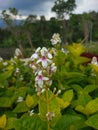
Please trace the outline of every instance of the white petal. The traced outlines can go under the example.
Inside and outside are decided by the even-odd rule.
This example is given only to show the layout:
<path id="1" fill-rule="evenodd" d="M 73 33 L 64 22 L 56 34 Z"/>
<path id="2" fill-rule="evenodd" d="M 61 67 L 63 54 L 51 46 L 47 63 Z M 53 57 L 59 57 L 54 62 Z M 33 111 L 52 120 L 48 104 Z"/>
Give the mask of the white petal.
<path id="1" fill-rule="evenodd" d="M 48 58 L 52 59 L 52 57 L 53 59 L 52 54 L 48 53 Z"/>
<path id="2" fill-rule="evenodd" d="M 38 80 L 38 84 L 40 88 L 41 87 L 42 89 L 43 85 L 43 80 Z"/>
<path id="3" fill-rule="evenodd" d="M 48 51 L 46 47 L 43 47 L 41 50 L 41 55 L 44 56 L 46 55 Z"/>
<path id="4" fill-rule="evenodd" d="M 34 53 L 31 57 L 31 59 L 37 59 L 38 58 L 38 54 L 36 53 Z"/>
<path id="5" fill-rule="evenodd" d="M 39 52 L 41 49 L 41 47 L 38 47 L 35 52 Z"/>
<path id="6" fill-rule="evenodd" d="M 41 69 L 38 73 L 38 75 L 42 75 L 42 71 Z"/>
<path id="7" fill-rule="evenodd" d="M 48 63 L 52 63 L 52 61 L 48 59 L 47 60 Z"/>
<path id="8" fill-rule="evenodd" d="M 37 64 L 43 61 L 40 59 L 38 60 L 37 60 L 36 64 L 37 62 Z"/>
<path id="9" fill-rule="evenodd" d="M 48 81 L 50 79 L 47 77 L 43 77 L 43 80 Z"/>
<path id="10" fill-rule="evenodd" d="M 47 60 L 43 60 L 45 61 L 42 61 L 42 66 L 45 68 L 47 68 L 48 64 L 47 65 Z"/>

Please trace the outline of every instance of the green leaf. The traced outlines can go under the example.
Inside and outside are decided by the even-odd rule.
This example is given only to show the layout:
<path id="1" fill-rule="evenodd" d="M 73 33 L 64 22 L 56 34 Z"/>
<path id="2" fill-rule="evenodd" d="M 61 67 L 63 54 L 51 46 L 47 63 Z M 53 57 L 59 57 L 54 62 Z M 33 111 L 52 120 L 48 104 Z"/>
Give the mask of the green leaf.
<path id="1" fill-rule="evenodd" d="M 98 111 L 98 98 L 97 98 L 93 100 L 92 100 L 89 102 L 88 103 L 85 108 L 85 110 L 89 113 L 87 114 L 92 114 Z"/>
<path id="2" fill-rule="evenodd" d="M 27 106 L 30 108 L 31 108 L 35 107 L 38 103 L 38 98 L 36 94 L 32 95 L 32 96 L 28 94 L 26 98 L 26 102 L 25 100 Z"/>
<path id="3" fill-rule="evenodd" d="M 88 94 L 83 92 L 84 91 L 80 91 L 78 95 L 78 99 L 73 102 L 74 106 L 81 105 L 85 107 L 90 100 L 92 99 Z"/>
<path id="4" fill-rule="evenodd" d="M 57 96 L 57 100 L 59 104 L 62 109 L 67 108 L 70 104 L 70 102 L 66 101 L 65 101 L 62 99 L 58 97 Z"/>
<path id="5" fill-rule="evenodd" d="M 25 101 L 21 101 L 23 102 L 18 103 L 14 110 L 13 111 L 13 112 L 18 113 L 25 112 L 29 110 L 29 109 L 26 104 Z"/>
<path id="6" fill-rule="evenodd" d="M 87 85 L 84 89 L 83 91 L 86 91 L 84 92 L 89 93 L 95 90 L 96 89 L 98 89 L 98 86 L 96 85 Z"/>
<path id="7" fill-rule="evenodd" d="M 76 43 L 71 44 L 73 45 L 69 45 L 66 47 L 72 55 L 76 56 L 80 56 L 86 49 L 83 45 L 79 43 L 78 44 Z"/>
<path id="8" fill-rule="evenodd" d="M 4 129 L 6 125 L 7 119 L 6 120 L 6 115 L 5 114 L 1 116 L 0 119 L 0 128 Z"/>
<path id="9" fill-rule="evenodd" d="M 71 88 L 72 87 L 77 93 L 80 93 L 83 89 L 80 85 L 76 84 L 72 84 Z"/>
<path id="10" fill-rule="evenodd" d="M 76 110 L 86 115 L 88 114 L 86 113 L 88 113 L 82 105 L 77 105 L 79 106 L 76 106 L 75 110 Z"/>
<path id="11" fill-rule="evenodd" d="M 8 118 L 7 123 L 6 129 L 8 130 L 10 129 L 17 128 L 15 129 L 19 128 L 19 124 L 20 124 L 18 119 L 16 118 Z"/>
<path id="12" fill-rule="evenodd" d="M 98 111 L 98 98 L 96 98 L 96 99 L 89 101 L 87 105 L 84 107 L 82 105 L 78 105 L 75 109 L 76 110 L 87 115 L 89 115 L 94 113 Z"/>
<path id="13" fill-rule="evenodd" d="M 12 75 L 12 71 L 7 71 L 0 74 L 0 82 L 3 82 Z"/>
<path id="14" fill-rule="evenodd" d="M 58 121 L 53 129 L 54 130 L 67 130 L 68 127 L 70 127 L 70 125 L 75 125 L 73 124 L 80 120 L 82 119 L 78 116 L 70 115 L 65 115 L 61 117 Z"/>
<path id="15" fill-rule="evenodd" d="M 90 117 L 88 119 L 85 123 L 89 126 L 97 130 L 98 130 L 98 114 L 94 114 L 96 115 L 93 115 Z"/>
<path id="16" fill-rule="evenodd" d="M 27 87 L 21 87 L 16 90 L 18 97 L 20 96 L 25 97 L 27 91 Z"/>
<path id="17" fill-rule="evenodd" d="M 26 98 L 26 104 L 30 109 L 34 104 L 34 100 L 31 95 L 28 94 Z"/>
<path id="18" fill-rule="evenodd" d="M 73 96 L 73 90 L 69 90 L 67 91 L 63 94 L 62 98 L 64 101 L 71 102 L 73 98 L 74 94 Z"/>
<path id="19" fill-rule="evenodd" d="M 29 114 L 24 114 L 21 118 L 20 120 L 22 129 L 25 130 L 47 130 L 47 122 L 42 120 L 41 120 L 39 116 L 35 114 L 32 116 L 27 115 Z"/>
<path id="20" fill-rule="evenodd" d="M 14 99 L 13 98 L 5 97 L 0 97 L 0 107 L 11 107 L 14 102 Z"/>

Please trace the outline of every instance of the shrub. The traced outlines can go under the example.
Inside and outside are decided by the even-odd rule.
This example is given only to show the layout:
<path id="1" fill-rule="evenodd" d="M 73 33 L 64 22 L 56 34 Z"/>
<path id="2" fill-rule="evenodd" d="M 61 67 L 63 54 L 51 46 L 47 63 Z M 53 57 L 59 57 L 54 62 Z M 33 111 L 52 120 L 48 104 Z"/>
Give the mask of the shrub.
<path id="1" fill-rule="evenodd" d="M 89 59 L 80 55 L 85 51 L 85 47 L 80 44 L 74 44 L 66 46 L 67 52 L 64 47 L 62 50 L 59 42 L 61 42 L 58 34 L 53 35 L 51 42 L 54 47 L 46 49 L 45 47 L 41 48 L 40 47 L 36 49 L 34 54 L 29 58 L 25 59 L 21 59 L 15 56 L 15 57 L 9 60 L 4 60 L 0 57 L 0 128 L 10 130 L 49 130 L 53 129 L 54 130 L 85 130 L 98 129 L 98 65 L 97 60 L 92 63 L 90 63 L 85 66 L 84 63 L 89 61 Z"/>

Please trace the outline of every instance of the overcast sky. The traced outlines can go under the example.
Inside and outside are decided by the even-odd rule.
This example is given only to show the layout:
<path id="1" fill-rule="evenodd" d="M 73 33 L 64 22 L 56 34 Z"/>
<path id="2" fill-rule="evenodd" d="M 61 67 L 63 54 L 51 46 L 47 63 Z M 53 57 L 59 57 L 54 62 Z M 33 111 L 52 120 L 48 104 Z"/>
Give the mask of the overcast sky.
<path id="1" fill-rule="evenodd" d="M 55 0 L 0 0 L 0 12 L 5 9 L 7 10 L 7 9 L 11 7 L 16 7 L 14 8 L 18 9 L 19 13 L 25 16 L 30 15 L 28 14 L 33 14 L 38 16 L 43 15 L 47 18 L 45 19 L 49 19 L 51 17 L 55 16 L 55 13 L 51 12 L 51 8 L 53 7 L 54 3 Z M 98 0 L 76 0 L 76 3 L 77 7 L 74 12 L 75 13 L 81 13 L 91 11 L 93 10 L 98 11 Z"/>

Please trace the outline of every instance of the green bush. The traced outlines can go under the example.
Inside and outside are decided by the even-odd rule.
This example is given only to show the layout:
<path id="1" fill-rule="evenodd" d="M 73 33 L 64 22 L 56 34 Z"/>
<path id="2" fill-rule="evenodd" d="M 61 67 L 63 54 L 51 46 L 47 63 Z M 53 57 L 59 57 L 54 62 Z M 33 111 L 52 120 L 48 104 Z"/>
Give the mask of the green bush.
<path id="1" fill-rule="evenodd" d="M 61 49 L 60 45 L 58 44 L 55 45 L 56 48 L 38 48 L 35 52 L 30 58 L 26 59 L 22 59 L 15 57 L 9 60 L 4 60 L 0 57 L 0 128 L 6 130 L 47 130 L 87 130 L 98 129 L 98 65 L 90 63 L 86 65 L 84 63 L 89 61 L 89 59 L 81 56 L 82 53 L 85 52 L 85 47 L 80 44 L 74 44 L 73 44 L 66 47 L 67 51 Z M 46 64 L 43 63 L 42 59 L 40 59 L 41 55 L 44 61 L 47 55 Z M 38 78 L 39 75 L 40 81 Z"/>
<path id="2" fill-rule="evenodd" d="M 91 43 L 87 43 L 86 45 L 87 51 L 91 53 L 98 54 L 98 43 L 96 41 L 95 43 L 93 42 Z"/>

